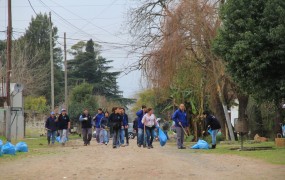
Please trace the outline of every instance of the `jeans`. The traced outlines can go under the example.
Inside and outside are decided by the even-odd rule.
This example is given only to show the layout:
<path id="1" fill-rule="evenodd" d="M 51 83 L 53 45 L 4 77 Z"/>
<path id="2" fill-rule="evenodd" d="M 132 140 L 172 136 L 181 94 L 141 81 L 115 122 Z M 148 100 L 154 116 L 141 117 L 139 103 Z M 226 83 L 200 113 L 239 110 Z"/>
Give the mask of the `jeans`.
<path id="1" fill-rule="evenodd" d="M 120 133 L 120 129 L 118 128 L 113 128 L 113 147 L 116 147 L 119 139 Z"/>
<path id="2" fill-rule="evenodd" d="M 128 128 L 123 129 L 125 130 L 126 143 L 129 144 L 129 139 L 128 132 Z"/>
<path id="3" fill-rule="evenodd" d="M 62 129 L 64 130 L 59 130 L 60 136 L 60 143 L 65 144 L 67 140 L 67 134 L 66 136 L 67 132 L 67 129 Z"/>
<path id="4" fill-rule="evenodd" d="M 85 145 L 90 144 L 91 138 L 92 140 L 92 128 L 82 128 L 82 132 L 83 140 Z"/>
<path id="5" fill-rule="evenodd" d="M 121 145 L 124 144 L 125 132 L 125 130 L 124 129 L 120 129 L 119 143 L 117 144 Z"/>
<path id="6" fill-rule="evenodd" d="M 138 143 L 139 145 L 143 145 L 144 144 L 143 140 L 144 142 L 144 129 L 142 128 L 138 128 Z"/>
<path id="7" fill-rule="evenodd" d="M 100 128 L 96 128 L 96 140 L 98 144 L 100 141 Z"/>
<path id="8" fill-rule="evenodd" d="M 48 130 L 47 132 L 47 136 L 48 144 L 50 144 L 50 140 L 52 140 L 52 144 L 56 143 L 55 142 L 56 135 L 56 131 L 54 131 Z"/>
<path id="9" fill-rule="evenodd" d="M 180 127 L 176 127 L 177 141 L 177 146 L 178 148 L 182 148 L 183 147 L 184 139 L 184 132 L 182 128 Z"/>
<path id="10" fill-rule="evenodd" d="M 105 129 L 101 129 L 100 132 L 100 143 L 108 143 L 109 141 L 108 134 L 106 130 Z"/>
<path id="11" fill-rule="evenodd" d="M 152 144 L 155 134 L 155 126 L 151 127 L 147 127 L 146 125 L 145 129 L 146 128 L 147 139 L 146 142 L 147 140 L 147 145 L 150 146 L 152 146 Z"/>
<path id="12" fill-rule="evenodd" d="M 217 130 L 212 130 L 212 135 L 211 133 L 212 139 L 212 145 L 216 145 L 216 137 L 218 132 L 218 128 Z"/>

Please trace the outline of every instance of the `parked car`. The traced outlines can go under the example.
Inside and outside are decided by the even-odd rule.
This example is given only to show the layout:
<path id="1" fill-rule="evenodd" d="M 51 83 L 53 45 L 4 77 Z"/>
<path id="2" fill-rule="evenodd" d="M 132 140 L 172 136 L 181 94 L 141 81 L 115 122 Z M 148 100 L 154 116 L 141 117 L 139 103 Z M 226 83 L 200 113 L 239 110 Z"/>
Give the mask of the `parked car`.
<path id="1" fill-rule="evenodd" d="M 137 132 L 133 129 L 133 123 L 128 123 L 129 126 L 128 131 L 128 135 L 129 139 L 133 139 L 137 136 Z"/>

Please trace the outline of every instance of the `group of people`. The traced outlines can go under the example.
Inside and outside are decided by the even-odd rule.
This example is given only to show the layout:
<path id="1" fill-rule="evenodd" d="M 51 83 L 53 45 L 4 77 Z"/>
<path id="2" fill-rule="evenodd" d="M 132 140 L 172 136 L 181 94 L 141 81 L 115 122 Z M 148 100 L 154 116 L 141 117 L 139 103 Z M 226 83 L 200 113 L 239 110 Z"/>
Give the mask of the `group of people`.
<path id="1" fill-rule="evenodd" d="M 113 107 L 111 114 L 104 112 L 100 107 L 94 116 L 90 116 L 88 109 L 85 109 L 78 119 L 81 123 L 84 146 L 90 145 L 92 137 L 92 127 L 94 127 L 97 143 L 108 145 L 111 134 L 113 135 L 113 142 L 112 144 L 113 148 L 128 146 L 129 142 L 128 130 L 129 126 L 128 121 L 128 116 L 125 112 L 125 109 L 120 107 Z M 159 124 L 152 108 L 147 108 L 144 104 L 141 109 L 136 113 L 137 117 L 135 123 L 137 127 L 133 128 L 137 131 L 137 147 L 146 147 L 149 149 L 153 148 L 153 143 L 155 136 L 155 129 L 159 129 Z M 67 139 L 67 132 L 70 127 L 70 120 L 65 109 L 62 109 L 61 113 L 57 118 L 54 112 L 51 112 L 50 116 L 47 120 L 45 126 L 47 130 L 47 136 L 48 144 L 54 144 L 57 131 L 60 137 L 60 143 L 64 146 Z M 173 113 L 172 118 L 176 131 L 177 136 L 176 140 L 178 149 L 187 149 L 184 145 L 184 135 L 189 133 L 189 121 L 187 117 L 186 109 L 184 104 L 180 104 L 178 109 Z M 212 149 L 216 148 L 216 136 L 221 126 L 217 119 L 206 110 L 203 114 L 203 118 L 205 118 L 205 131 L 204 132 L 211 128 L 212 144 Z M 167 128 L 164 131 L 168 139 L 167 132 Z M 126 137 L 126 145 L 124 140 Z"/>

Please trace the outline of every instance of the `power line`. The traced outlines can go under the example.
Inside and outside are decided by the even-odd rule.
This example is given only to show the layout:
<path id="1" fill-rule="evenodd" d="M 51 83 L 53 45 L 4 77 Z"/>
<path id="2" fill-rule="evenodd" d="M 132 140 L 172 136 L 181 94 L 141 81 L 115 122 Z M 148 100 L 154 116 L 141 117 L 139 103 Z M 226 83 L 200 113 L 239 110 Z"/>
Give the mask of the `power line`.
<path id="1" fill-rule="evenodd" d="M 36 15 L 38 15 L 32 5 L 30 1 L 31 0 L 28 0 L 30 6 Z"/>
<path id="2" fill-rule="evenodd" d="M 71 23 L 61 16 L 56 12 L 48 6 L 41 0 L 38 1 L 48 9 L 54 13 L 61 21 L 67 24 L 75 29 L 84 33 L 87 35 L 92 37 L 92 35 L 88 33 L 77 27 Z M 98 39 L 97 37 L 96 39 Z"/>
<path id="3" fill-rule="evenodd" d="M 86 26 L 88 24 L 92 24 L 93 26 L 106 32 L 109 34 L 121 39 L 123 40 L 125 39 L 120 38 L 122 37 L 117 36 L 105 29 L 96 25 L 91 21 L 95 19 L 93 18 L 90 20 L 85 19 L 66 8 L 62 6 L 56 2 L 52 0 L 49 1 L 51 1 L 67 11 L 72 14 L 80 18 L 81 19 L 86 21 L 87 23 L 87 24 L 83 26 Z M 111 4 L 114 3 L 118 0 L 114 0 L 110 5 L 109 7 L 113 5 Z M 76 34 L 77 33 L 73 33 L 72 35 Z M 82 29 L 85 27 L 80 28 Z M 101 11 L 100 15 L 102 13 Z"/>

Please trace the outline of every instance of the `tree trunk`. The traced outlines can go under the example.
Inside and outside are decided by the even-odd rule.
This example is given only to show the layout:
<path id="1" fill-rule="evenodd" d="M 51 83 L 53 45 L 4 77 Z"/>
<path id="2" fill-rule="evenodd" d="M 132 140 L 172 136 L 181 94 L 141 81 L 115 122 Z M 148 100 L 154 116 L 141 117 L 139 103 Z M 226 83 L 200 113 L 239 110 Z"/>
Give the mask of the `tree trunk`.
<path id="1" fill-rule="evenodd" d="M 236 95 L 238 96 L 237 97 L 239 102 L 239 112 L 238 117 L 242 119 L 246 119 L 247 117 L 246 111 L 248 103 L 249 97 L 250 96 L 246 95 L 240 93 Z"/>

